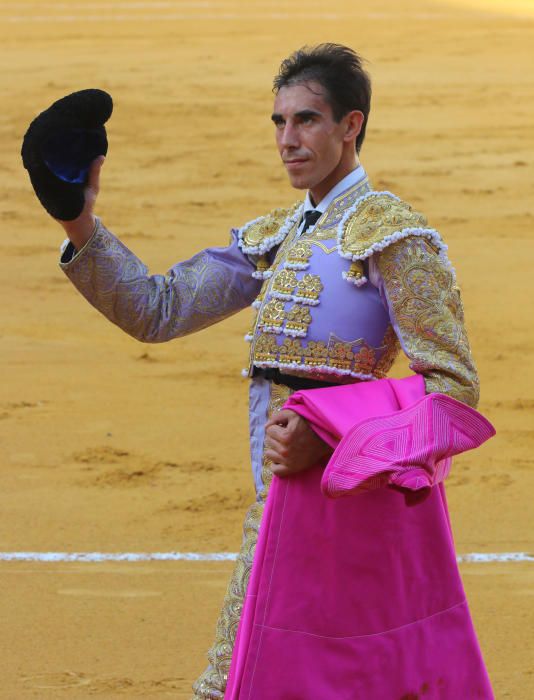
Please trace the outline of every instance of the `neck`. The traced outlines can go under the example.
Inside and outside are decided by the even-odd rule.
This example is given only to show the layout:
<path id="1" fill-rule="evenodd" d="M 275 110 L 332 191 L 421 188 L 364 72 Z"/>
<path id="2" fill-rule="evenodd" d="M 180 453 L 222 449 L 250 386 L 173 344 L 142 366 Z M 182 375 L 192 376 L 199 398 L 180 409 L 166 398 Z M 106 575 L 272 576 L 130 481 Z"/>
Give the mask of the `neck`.
<path id="1" fill-rule="evenodd" d="M 342 158 L 339 163 L 329 176 L 316 186 L 310 189 L 309 194 L 314 206 L 316 206 L 339 182 L 360 165 L 357 155 L 353 152 L 347 159 Z"/>

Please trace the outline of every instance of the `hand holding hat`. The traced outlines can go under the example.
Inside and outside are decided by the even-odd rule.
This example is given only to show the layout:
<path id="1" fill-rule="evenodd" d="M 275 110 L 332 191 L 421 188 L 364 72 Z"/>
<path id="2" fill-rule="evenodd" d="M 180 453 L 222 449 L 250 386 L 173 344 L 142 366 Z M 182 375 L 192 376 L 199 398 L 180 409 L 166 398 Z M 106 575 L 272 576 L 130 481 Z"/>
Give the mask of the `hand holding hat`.
<path id="1" fill-rule="evenodd" d="M 51 216 L 62 221 L 72 221 L 81 214 L 85 204 L 85 190 L 89 183 L 90 165 L 100 156 L 105 156 L 108 149 L 107 135 L 104 125 L 111 115 L 113 107 L 112 98 L 108 93 L 97 89 L 88 89 L 73 93 L 57 101 L 33 120 L 24 137 L 21 154 L 24 166 L 28 171 L 33 188 L 40 202 Z"/>

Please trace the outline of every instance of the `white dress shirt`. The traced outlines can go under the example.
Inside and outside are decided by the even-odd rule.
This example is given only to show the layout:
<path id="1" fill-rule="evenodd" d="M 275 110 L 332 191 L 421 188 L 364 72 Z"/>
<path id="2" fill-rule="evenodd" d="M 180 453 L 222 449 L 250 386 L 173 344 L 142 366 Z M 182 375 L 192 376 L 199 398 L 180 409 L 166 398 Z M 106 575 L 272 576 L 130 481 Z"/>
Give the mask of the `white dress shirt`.
<path id="1" fill-rule="evenodd" d="M 363 166 L 359 165 L 335 185 L 315 207 L 311 200 L 310 192 L 308 190 L 304 202 L 303 216 L 305 212 L 314 210 L 323 213 L 325 212 L 333 200 L 346 190 L 360 182 L 366 175 Z M 299 226 L 298 235 L 300 235 L 304 226 L 304 218 Z"/>

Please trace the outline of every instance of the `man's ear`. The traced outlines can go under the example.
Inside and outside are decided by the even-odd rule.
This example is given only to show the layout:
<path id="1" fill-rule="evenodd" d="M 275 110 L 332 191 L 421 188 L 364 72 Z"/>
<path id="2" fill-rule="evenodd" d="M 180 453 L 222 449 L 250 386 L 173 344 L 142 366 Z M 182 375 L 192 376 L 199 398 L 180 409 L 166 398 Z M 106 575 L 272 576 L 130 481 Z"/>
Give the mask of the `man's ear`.
<path id="1" fill-rule="evenodd" d="M 364 120 L 364 114 L 358 110 L 354 110 L 345 115 L 344 119 L 346 123 L 346 131 L 343 139 L 348 142 L 356 140 L 362 128 Z"/>

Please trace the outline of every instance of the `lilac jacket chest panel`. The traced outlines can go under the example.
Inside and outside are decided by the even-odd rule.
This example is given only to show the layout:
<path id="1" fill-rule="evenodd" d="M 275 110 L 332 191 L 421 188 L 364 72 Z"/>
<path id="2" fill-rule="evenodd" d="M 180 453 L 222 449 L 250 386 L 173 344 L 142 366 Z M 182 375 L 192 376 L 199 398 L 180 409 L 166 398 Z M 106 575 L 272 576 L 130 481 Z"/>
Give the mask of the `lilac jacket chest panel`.
<path id="1" fill-rule="evenodd" d="M 282 370 L 296 370 L 317 375 L 343 375 L 366 379 L 377 377 L 376 366 L 387 348 L 387 333 L 390 328 L 389 315 L 377 288 L 368 282 L 359 288 L 345 279 L 342 274 L 348 272 L 351 263 L 338 254 L 335 239 L 312 240 L 308 237 L 289 242 L 277 253 L 271 277 L 266 280 L 255 304 L 258 314 L 254 329 L 248 338 L 252 342 L 251 365 L 262 367 L 278 367 Z M 293 269 L 294 250 L 303 244 L 308 247 L 309 255 L 302 269 Z"/>

